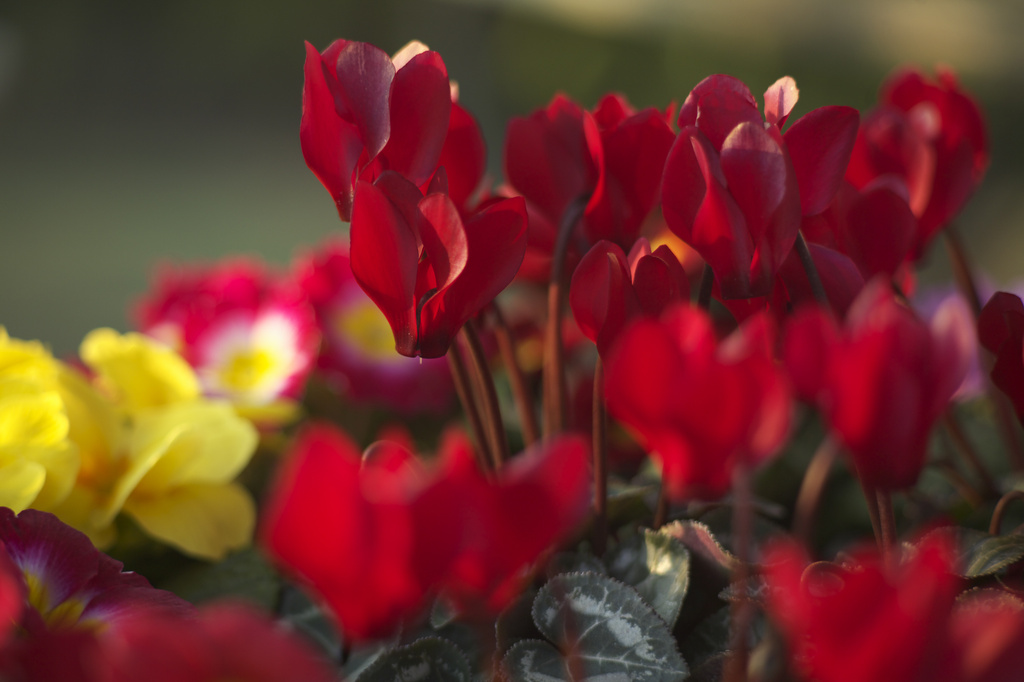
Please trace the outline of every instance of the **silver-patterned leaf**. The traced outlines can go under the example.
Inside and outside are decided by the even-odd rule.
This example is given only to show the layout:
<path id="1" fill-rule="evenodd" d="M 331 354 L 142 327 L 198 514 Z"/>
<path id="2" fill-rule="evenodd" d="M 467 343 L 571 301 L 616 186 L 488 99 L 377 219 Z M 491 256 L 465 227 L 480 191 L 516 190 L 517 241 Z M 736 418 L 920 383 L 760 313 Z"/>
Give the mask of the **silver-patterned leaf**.
<path id="1" fill-rule="evenodd" d="M 357 682 L 470 682 L 472 675 L 468 662 L 456 645 L 444 639 L 433 637 L 426 637 L 407 645 L 384 652 L 357 678 Z"/>
<path id="2" fill-rule="evenodd" d="M 570 682 L 571 678 L 566 662 L 557 649 L 548 642 L 537 640 L 522 640 L 509 649 L 502 662 L 502 673 L 509 682 Z"/>
<path id="3" fill-rule="evenodd" d="M 533 606 L 533 616 L 538 629 L 561 650 L 572 651 L 587 680 L 609 682 L 615 680 L 645 682 L 676 682 L 686 678 L 689 671 L 664 620 L 642 599 L 637 591 L 615 579 L 597 573 L 575 573 L 556 576 L 540 590 Z"/>

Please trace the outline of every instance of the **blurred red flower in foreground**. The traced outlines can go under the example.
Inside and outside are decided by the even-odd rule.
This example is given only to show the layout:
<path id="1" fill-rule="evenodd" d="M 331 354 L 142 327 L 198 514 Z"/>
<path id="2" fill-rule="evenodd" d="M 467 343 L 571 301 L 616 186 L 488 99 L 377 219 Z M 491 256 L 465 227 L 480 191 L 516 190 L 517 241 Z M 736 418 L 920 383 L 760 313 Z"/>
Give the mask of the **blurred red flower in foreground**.
<path id="1" fill-rule="evenodd" d="M 796 312 L 787 325 L 784 346 L 785 362 L 798 395 L 816 404 L 833 430 L 852 455 L 859 477 L 868 486 L 889 490 L 913 487 L 924 464 L 929 434 L 965 377 L 973 342 L 969 337 L 972 325 L 961 306 L 951 305 L 933 319 L 929 328 L 913 311 L 897 302 L 887 282 L 876 277 L 852 304 L 843 328 L 838 328 L 831 315 L 813 305 Z"/>
<path id="2" fill-rule="evenodd" d="M 716 498 L 728 491 L 736 463 L 758 464 L 778 450 L 788 434 L 791 409 L 790 389 L 783 374 L 777 369 L 771 355 L 770 319 L 762 314 L 747 321 L 734 334 L 719 344 L 708 313 L 687 304 L 672 307 L 658 320 L 641 319 L 626 329 L 607 360 L 606 393 L 609 412 L 637 433 L 642 443 L 659 459 L 669 494 L 675 499 Z"/>
<path id="3" fill-rule="evenodd" d="M 295 277 L 315 311 L 323 339 L 318 360 L 318 370 L 336 390 L 352 400 L 378 403 L 403 413 L 422 411 L 444 411 L 450 403 L 454 392 L 447 363 L 442 359 L 416 359 L 403 356 L 395 351 L 392 333 L 386 318 L 362 290 L 352 274 L 347 246 L 339 242 L 329 242 L 297 261 L 294 267 Z"/>
<path id="4" fill-rule="evenodd" d="M 918 218 L 919 226 L 912 245 L 912 255 L 919 259 L 932 238 L 958 213 L 982 180 L 989 161 L 989 143 L 987 129 L 977 102 L 961 90 L 954 74 L 948 70 L 938 70 L 937 81 L 932 81 L 916 70 L 907 69 L 896 73 L 883 84 L 879 98 L 879 107 L 867 115 L 861 125 L 846 176 L 857 188 L 862 188 L 880 177 L 891 176 L 905 183 L 911 209 Z"/>
<path id="5" fill-rule="evenodd" d="M 144 679 L 150 682 L 222 682 L 226 680 L 244 680 L 248 682 L 287 682 L 293 680 L 308 682 L 336 682 L 338 678 L 327 661 L 318 657 L 304 640 L 250 607 L 232 604 L 216 604 L 200 609 L 196 617 L 188 620 L 148 615 L 138 618 L 129 630 L 106 644 L 105 653 L 110 670 L 109 682 L 133 682 Z"/>
<path id="6" fill-rule="evenodd" d="M 361 640 L 389 635 L 400 622 L 420 611 L 427 596 L 445 590 L 463 610 L 495 613 L 515 595 L 528 567 L 545 551 L 575 528 L 589 511 L 589 483 L 586 447 L 580 439 L 560 438 L 509 461 L 491 482 L 478 471 L 466 438 L 459 436 L 445 442 L 436 467 L 427 471 L 411 453 L 395 443 L 377 443 L 362 462 L 356 448 L 343 434 L 324 425 L 308 429 L 295 446 L 267 503 L 262 534 L 269 551 L 290 571 L 322 596 L 339 620 L 346 636 Z"/>
<path id="7" fill-rule="evenodd" d="M 809 567 L 803 549 L 789 543 L 768 548 L 764 557 L 765 577 L 768 587 L 768 612 L 787 637 L 799 669 L 818 682 L 1004 682 L 1017 679 L 1024 657 L 1024 621 L 1020 608 L 983 596 L 956 603 L 961 581 L 954 574 L 954 552 L 940 537 L 923 541 L 898 567 L 886 568 L 877 554 L 861 555 L 851 566 Z"/>

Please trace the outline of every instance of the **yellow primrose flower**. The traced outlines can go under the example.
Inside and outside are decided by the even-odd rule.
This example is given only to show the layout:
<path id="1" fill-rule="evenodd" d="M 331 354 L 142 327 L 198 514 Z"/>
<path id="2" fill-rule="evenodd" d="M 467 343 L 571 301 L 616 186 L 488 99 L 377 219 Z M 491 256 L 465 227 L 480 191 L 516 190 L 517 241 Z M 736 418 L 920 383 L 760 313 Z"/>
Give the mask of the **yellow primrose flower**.
<path id="1" fill-rule="evenodd" d="M 40 343 L 11 339 L 4 328 L 0 327 L 0 506 L 9 507 L 17 513 L 29 506 L 48 511 L 67 496 L 75 480 L 79 465 L 78 451 L 68 438 L 69 424 L 58 389 L 60 365 Z"/>
<path id="2" fill-rule="evenodd" d="M 236 415 L 229 403 L 201 399 L 193 371 L 177 354 L 139 334 L 121 334 L 102 328 L 89 334 L 82 343 L 81 356 L 96 374 L 94 385 L 72 370 L 61 373 L 61 384 L 70 422 L 71 439 L 79 445 L 82 461 L 75 487 L 56 513 L 66 522 L 85 532 L 101 548 L 115 540 L 113 520 L 123 510 L 150 535 L 194 556 L 214 560 L 250 542 L 255 521 L 255 505 L 246 490 L 232 481 L 253 456 L 258 436 L 252 424 Z"/>

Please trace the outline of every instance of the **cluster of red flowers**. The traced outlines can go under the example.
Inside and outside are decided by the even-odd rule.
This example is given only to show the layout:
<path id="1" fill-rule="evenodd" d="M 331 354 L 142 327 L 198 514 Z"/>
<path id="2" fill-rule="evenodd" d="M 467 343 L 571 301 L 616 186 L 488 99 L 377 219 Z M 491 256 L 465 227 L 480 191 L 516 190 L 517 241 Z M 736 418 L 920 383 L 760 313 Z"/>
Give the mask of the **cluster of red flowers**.
<path id="1" fill-rule="evenodd" d="M 709 558 L 734 569 L 732 637 L 727 675 L 746 680 L 746 633 L 756 601 L 788 643 L 790 673 L 824 682 L 875 680 L 1011 680 L 1024 662 L 1024 604 L 1000 584 L 966 598 L 953 547 L 937 537 L 900 545 L 891 494 L 915 488 L 928 462 L 929 441 L 966 376 L 979 342 L 996 356 L 990 376 L 1024 421 L 1024 302 L 1002 292 L 984 306 L 947 305 L 927 321 L 910 306 L 916 264 L 977 188 L 988 164 L 988 139 L 979 108 L 946 71 L 935 82 L 914 71 L 897 72 L 883 87 L 878 108 L 863 117 L 849 106 L 825 106 L 789 122 L 800 94 L 792 77 L 779 78 L 758 101 L 744 83 L 728 75 L 709 76 L 677 106 L 636 110 L 622 95 L 605 95 L 592 111 L 559 94 L 544 108 L 510 122 L 503 150 L 506 185 L 485 183 L 486 150 L 479 125 L 461 104 L 440 55 L 414 42 L 392 57 L 368 43 L 339 40 L 322 52 L 307 44 L 300 138 L 304 156 L 349 225 L 350 244 L 328 243 L 281 275 L 248 260 L 164 273 L 136 309 L 140 330 L 173 348 L 192 366 L 205 396 L 225 399 L 267 431 L 297 420 L 313 372 L 352 400 L 373 400 L 405 413 L 444 410 L 453 389 L 460 395 L 473 438 L 450 429 L 433 457 L 417 456 L 410 436 L 381 440 L 363 450 L 332 425 L 314 424 L 270 442 L 290 444 L 278 478 L 264 498 L 260 542 L 282 573 L 307 588 L 337 622 L 347 649 L 415 630 L 433 602 L 484 632 L 541 572 L 601 565 L 617 578 L 644 571 L 634 602 L 667 589 L 651 621 L 672 631 L 688 577 L 657 574 L 674 561 L 664 546 L 695 538 L 694 561 Z M 51 515 L 0 509 L 0 678 L 18 680 L 332 679 L 333 670 L 262 616 L 236 605 L 196 609 L 131 573 Z M 786 542 L 754 553 L 751 473 L 789 443 L 799 401 L 827 427 L 824 452 L 841 447 L 863 492 L 879 550 L 808 565 L 807 548 Z M 707 525 L 656 536 L 663 558 L 609 537 L 609 431 L 605 409 L 655 465 L 623 488 L 641 502 L 643 520 L 658 528 L 672 515 L 692 523 L 693 501 L 731 499 L 731 555 L 715 542 Z M 573 617 L 597 618 L 618 587 L 594 570 L 563 595 L 553 588 L 533 603 L 533 622 L 546 638 L 564 624 L 559 652 L 533 637 L 518 664 L 545 666 L 578 680 L 593 622 L 580 634 Z M 524 452 L 512 457 L 492 371 L 500 352 Z M 655 656 L 623 604 L 606 626 L 616 643 Z M 513 312 L 500 294 L 514 282 L 525 297 L 546 287 L 548 317 Z M 518 633 L 506 621 L 482 660 L 511 652 Z M 1000 569 L 1021 565 L 1024 543 L 985 558 Z M 821 472 L 807 473 L 794 514 L 797 528 L 815 506 L 803 498 Z M 591 544 L 545 564 L 552 551 L 587 531 Z M 16 407 L 22 390 L 13 371 L 0 396 Z M 591 410 L 567 411 L 569 385 L 588 402 Z M 6 456 L 5 417 L 0 413 L 0 456 Z M 601 595 L 586 594 L 588 580 L 603 586 Z M 415 674 L 424 679 L 431 664 L 423 658 Z"/>

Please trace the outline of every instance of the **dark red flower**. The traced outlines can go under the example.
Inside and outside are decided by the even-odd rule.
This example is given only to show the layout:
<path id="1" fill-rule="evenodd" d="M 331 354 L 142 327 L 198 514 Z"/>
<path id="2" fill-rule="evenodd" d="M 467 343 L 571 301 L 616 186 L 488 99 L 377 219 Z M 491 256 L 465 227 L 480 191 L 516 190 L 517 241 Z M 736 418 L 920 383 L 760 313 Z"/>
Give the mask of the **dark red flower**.
<path id="1" fill-rule="evenodd" d="M 783 137 L 781 130 L 798 98 L 795 83 L 788 77 L 779 80 L 765 92 L 765 120 L 747 86 L 731 76 L 710 76 L 693 89 L 681 108 L 678 123 L 681 129 L 666 160 L 662 190 L 663 209 L 668 226 L 703 257 L 713 270 L 722 296 L 728 300 L 769 295 L 776 275 L 793 247 L 802 217 L 824 211 L 840 185 L 855 135 L 858 113 L 849 107 L 825 107 L 812 111 L 793 124 Z"/>
<path id="2" fill-rule="evenodd" d="M 393 443 L 379 443 L 361 465 L 359 454 L 345 436 L 325 426 L 309 429 L 298 442 L 268 503 L 262 536 L 273 556 L 321 595 L 340 621 L 346 635 L 361 640 L 387 635 L 403 620 L 419 612 L 428 596 L 445 590 L 464 608 L 492 613 L 514 597 L 531 562 L 579 524 L 590 508 L 586 448 L 579 439 L 558 439 L 509 462 L 491 483 L 478 471 L 465 438 L 447 442 L 434 470 L 426 470 L 408 451 Z"/>
<path id="3" fill-rule="evenodd" d="M 1005 292 L 997 292 L 986 304 L 978 319 L 978 331 L 980 343 L 988 350 L 994 354 L 996 359 L 990 375 L 995 386 L 1008 396 L 1021 420 L 1024 421 L 1024 350 L 1024 305 L 1018 296 Z"/>
<path id="4" fill-rule="evenodd" d="M 556 234 L 572 202 L 583 202 L 576 233 L 587 246 L 603 239 L 627 249 L 635 242 L 642 224 L 658 200 L 662 168 L 674 136 L 665 113 L 652 108 L 636 112 L 621 95 L 609 94 L 602 99 L 591 113 L 563 95 L 557 95 L 546 108 L 523 118 L 514 118 L 509 124 L 505 147 L 506 176 L 513 190 L 527 199 L 531 212 L 527 276 L 546 279 Z"/>
<path id="5" fill-rule="evenodd" d="M 142 679 L 154 682 L 221 682 L 225 680 L 244 680 L 248 682 L 286 682 L 292 680 L 306 680 L 310 682 L 334 682 L 338 679 L 328 662 L 314 653 L 312 647 L 297 635 L 248 606 L 237 604 L 215 604 L 201 609 L 197 617 L 187 620 L 150 615 L 137 619 L 131 629 L 105 643 L 104 651 L 110 675 L 109 682 L 131 682 Z"/>
<path id="6" fill-rule="evenodd" d="M 306 42 L 305 80 L 300 138 L 305 161 L 335 199 L 342 220 L 350 220 L 356 179 L 366 177 L 371 180 L 384 170 L 396 171 L 418 186 L 427 182 L 435 172 L 449 128 L 451 108 L 451 90 L 446 69 L 441 57 L 418 43 L 411 43 L 392 58 L 375 46 L 357 41 L 337 40 L 322 53 Z"/>
<path id="7" fill-rule="evenodd" d="M 656 319 L 670 304 L 689 300 L 689 283 L 685 272 L 668 246 L 662 245 L 652 253 L 647 238 L 640 237 L 627 257 L 616 244 L 603 240 L 594 245 L 574 271 L 570 289 L 569 302 L 577 323 L 584 334 L 596 344 L 601 355 L 605 356 L 623 328 L 634 318 L 642 314 Z"/>
<path id="8" fill-rule="evenodd" d="M 296 278 L 315 311 L 323 339 L 318 360 L 318 371 L 338 391 L 353 400 L 379 403 L 403 413 L 422 411 L 442 412 L 449 406 L 454 394 L 449 367 L 443 359 L 416 359 L 403 356 L 395 351 L 393 336 L 387 320 L 374 303 L 362 290 L 352 274 L 347 246 L 339 242 L 328 242 L 296 262 L 293 268 Z"/>
<path id="9" fill-rule="evenodd" d="M 955 658 L 948 643 L 949 618 L 960 583 L 953 573 L 953 553 L 941 541 L 921 545 L 905 564 L 887 571 L 878 555 L 861 556 L 850 570 L 816 571 L 804 578 L 807 560 L 802 550 L 794 545 L 774 546 L 765 555 L 765 577 L 769 587 L 768 612 L 787 637 L 798 667 L 810 678 L 822 682 L 850 682 L 868 680 L 883 682 L 951 682 L 962 679 L 955 674 Z"/>
<path id="10" fill-rule="evenodd" d="M 983 178 L 989 159 L 989 145 L 987 129 L 978 104 L 962 90 L 950 70 L 938 70 L 937 81 L 932 81 L 916 70 L 905 69 L 891 76 L 881 87 L 878 107 L 863 120 L 846 176 L 859 189 L 881 176 L 893 175 L 906 185 L 910 206 L 919 222 L 912 247 L 913 256 L 919 259 L 932 238 L 959 212 Z"/>
<path id="11" fill-rule="evenodd" d="M 759 464 L 781 447 L 788 432 L 791 408 L 790 390 L 783 374 L 777 369 L 770 354 L 770 321 L 764 314 L 750 320 L 720 344 L 716 339 L 712 323 L 706 312 L 688 305 L 671 307 L 660 320 L 640 319 L 626 329 L 607 360 L 606 391 L 609 413 L 632 429 L 660 461 L 669 493 L 677 500 L 719 497 L 728 490 L 736 463 Z"/>
<path id="12" fill-rule="evenodd" d="M 405 356 L 442 357 L 463 324 L 486 305 L 512 281 L 522 261 L 526 245 L 527 210 L 521 197 L 490 202 L 476 213 L 464 219 L 447 193 L 429 191 L 425 197 L 413 183 L 394 172 L 386 171 L 373 183 L 358 181 L 350 231 L 352 272 L 362 288 L 383 312 L 393 331 L 396 350 Z"/>
<path id="13" fill-rule="evenodd" d="M 831 315 L 812 305 L 795 313 L 785 332 L 784 353 L 786 365 L 798 394 L 818 406 L 831 428 L 851 453 L 864 484 L 887 490 L 913 487 L 923 466 L 929 434 L 963 380 L 968 366 L 970 322 L 954 314 L 938 317 L 931 328 L 897 302 L 887 282 L 876 278 L 867 286 L 850 308 L 844 327 L 839 330 Z"/>

